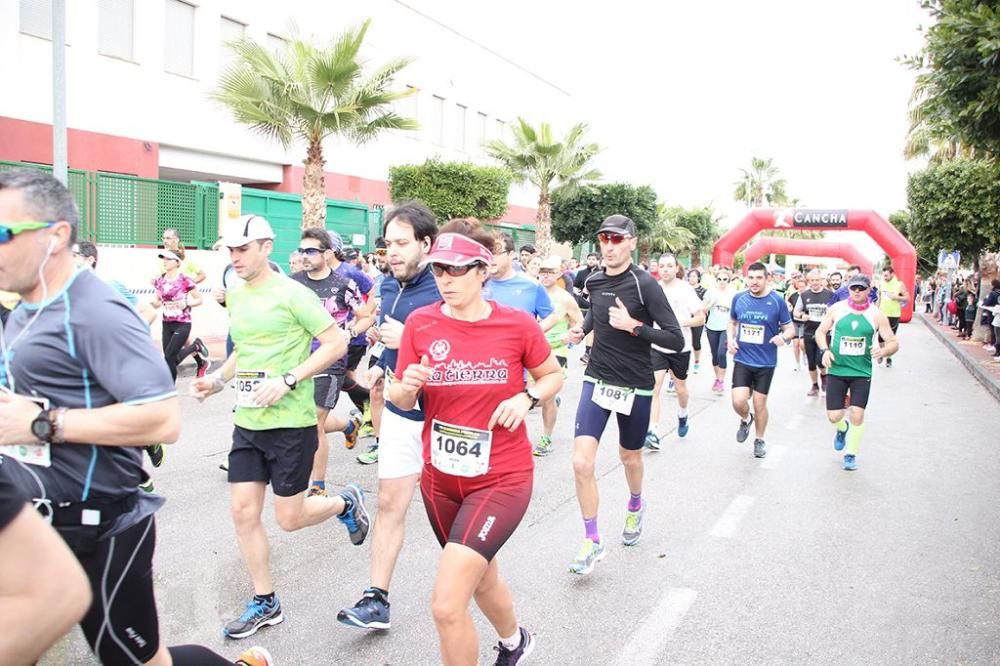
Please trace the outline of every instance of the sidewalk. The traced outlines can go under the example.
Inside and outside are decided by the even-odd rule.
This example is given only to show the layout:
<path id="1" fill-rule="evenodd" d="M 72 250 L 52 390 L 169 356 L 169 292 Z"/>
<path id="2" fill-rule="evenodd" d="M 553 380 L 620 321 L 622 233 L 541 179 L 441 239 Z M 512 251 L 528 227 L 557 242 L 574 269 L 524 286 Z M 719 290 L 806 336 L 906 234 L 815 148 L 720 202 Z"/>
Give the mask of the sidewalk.
<path id="1" fill-rule="evenodd" d="M 974 341 L 958 340 L 956 331 L 949 326 L 943 326 L 934 321 L 932 316 L 921 313 L 915 313 L 914 317 L 919 317 L 930 330 L 959 360 L 969 371 L 996 399 L 1000 402 L 1000 363 L 991 362 L 993 355 L 982 348 L 983 343 Z"/>

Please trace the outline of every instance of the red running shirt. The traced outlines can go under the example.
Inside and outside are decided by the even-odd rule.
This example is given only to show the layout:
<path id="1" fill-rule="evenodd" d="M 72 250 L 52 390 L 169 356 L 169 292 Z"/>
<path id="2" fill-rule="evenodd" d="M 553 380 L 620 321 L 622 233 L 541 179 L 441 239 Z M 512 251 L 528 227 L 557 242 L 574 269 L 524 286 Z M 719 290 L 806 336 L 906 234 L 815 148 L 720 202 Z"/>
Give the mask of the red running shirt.
<path id="1" fill-rule="evenodd" d="M 407 318 L 400 344 L 396 375 L 400 377 L 409 365 L 418 363 L 425 354 L 436 371 L 424 387 L 421 399 L 425 417 L 422 439 L 425 465 L 431 463 L 432 422 L 436 420 L 456 426 L 484 430 L 499 403 L 525 390 L 525 369 L 539 367 L 548 359 L 551 349 L 539 325 L 530 314 L 489 301 L 492 311 L 487 319 L 474 322 L 459 321 L 442 314 L 440 302 L 417 309 Z M 524 422 L 513 432 L 498 425 L 493 431 L 488 475 L 533 469 L 533 455 Z"/>

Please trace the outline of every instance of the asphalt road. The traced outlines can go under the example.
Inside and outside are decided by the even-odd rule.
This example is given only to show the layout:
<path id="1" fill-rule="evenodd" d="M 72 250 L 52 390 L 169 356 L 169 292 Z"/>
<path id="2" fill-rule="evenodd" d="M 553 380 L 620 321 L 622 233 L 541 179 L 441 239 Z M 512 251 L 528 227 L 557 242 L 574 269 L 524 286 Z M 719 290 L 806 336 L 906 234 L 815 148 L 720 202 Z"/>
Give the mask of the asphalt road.
<path id="1" fill-rule="evenodd" d="M 620 541 L 627 491 L 615 444 L 616 427 L 611 424 L 600 449 L 601 530 L 610 552 L 589 577 L 572 576 L 566 569 L 583 535 L 571 470 L 572 427 L 583 367 L 573 357 L 552 456 L 538 461 L 533 502 L 523 525 L 499 554 L 501 571 L 512 587 L 520 620 L 538 639 L 531 664 L 997 664 L 1000 655 L 1000 407 L 922 325 L 904 325 L 895 368 L 876 370 L 865 437 L 854 473 L 842 471 L 820 398 L 806 398 L 807 375 L 793 372 L 790 353 L 783 349 L 771 396 L 767 459 L 753 459 L 752 445 L 735 443 L 736 418 L 726 396 L 711 395 L 711 369 L 692 376 L 691 432 L 684 440 L 668 434 L 661 452 L 646 455 L 646 530 L 641 544 L 627 549 Z M 391 591 L 393 628 L 387 632 L 352 631 L 335 621 L 336 610 L 355 601 L 368 581 L 369 546 L 352 547 L 341 524 L 332 522 L 291 534 L 280 531 L 266 507 L 274 576 L 287 620 L 239 643 L 223 639 L 220 626 L 239 612 L 251 592 L 229 518 L 225 474 L 217 468 L 226 457 L 231 426 L 230 402 L 219 395 L 204 406 L 184 397 L 184 433 L 154 477 L 157 489 L 169 499 L 159 514 L 155 573 L 162 635 L 168 644 L 199 643 L 235 657 L 248 643 L 266 646 L 280 664 L 439 664 L 429 599 L 439 553 L 418 496 L 409 515 L 407 538 Z M 360 482 L 375 506 L 376 469 L 359 465 L 334 435 L 328 483 Z M 44 664 L 93 664 L 77 631 L 46 656 Z M 496 636 L 476 609 L 482 663 L 493 663 Z M 664 420 L 676 417 L 675 398 L 665 397 Z M 529 431 L 540 433 L 540 413 L 529 418 Z"/>

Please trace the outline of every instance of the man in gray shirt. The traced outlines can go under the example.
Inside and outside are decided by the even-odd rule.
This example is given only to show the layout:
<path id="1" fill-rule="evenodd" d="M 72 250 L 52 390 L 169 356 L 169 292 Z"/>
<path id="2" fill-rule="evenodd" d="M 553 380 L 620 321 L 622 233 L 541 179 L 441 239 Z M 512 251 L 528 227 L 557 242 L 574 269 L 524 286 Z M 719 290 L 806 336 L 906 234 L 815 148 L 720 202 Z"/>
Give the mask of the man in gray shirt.
<path id="1" fill-rule="evenodd" d="M 43 172 L 25 169 L 0 173 L 0 289 L 20 294 L 23 303 L 11 314 L 0 340 L 0 473 L 28 495 L 39 512 L 54 526 L 78 559 L 89 579 L 94 601 L 80 625 L 94 653 L 104 664 L 227 664 L 231 662 L 199 646 L 164 647 L 159 639 L 152 570 L 155 536 L 154 512 L 163 504 L 163 498 L 138 491 L 136 486 L 147 478 L 142 466 L 141 445 L 177 440 L 180 429 L 180 406 L 166 364 L 153 346 L 146 325 L 119 294 L 90 271 L 75 268 L 71 250 L 76 239 L 78 214 L 71 195 L 62 184 Z"/>

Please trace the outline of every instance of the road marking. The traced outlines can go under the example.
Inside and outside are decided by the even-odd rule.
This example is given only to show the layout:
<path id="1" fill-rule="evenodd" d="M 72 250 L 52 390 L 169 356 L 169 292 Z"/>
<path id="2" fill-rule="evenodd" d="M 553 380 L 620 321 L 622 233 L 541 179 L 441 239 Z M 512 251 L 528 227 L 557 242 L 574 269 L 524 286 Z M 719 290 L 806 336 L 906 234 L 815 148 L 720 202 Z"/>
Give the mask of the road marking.
<path id="1" fill-rule="evenodd" d="M 640 627 L 631 637 L 617 660 L 618 666 L 651 666 L 661 663 L 659 653 L 681 622 L 697 597 L 697 591 L 686 588 L 669 588 L 663 594 L 654 608 Z"/>
<path id="2" fill-rule="evenodd" d="M 801 426 L 805 419 L 805 418 L 801 413 L 792 417 L 786 425 L 786 428 L 790 430 L 797 430 Z"/>
<path id="3" fill-rule="evenodd" d="M 726 538 L 730 538 L 734 535 L 740 521 L 755 501 L 755 498 L 743 495 L 737 495 L 731 502 L 710 532 L 711 536 Z"/>
<path id="4" fill-rule="evenodd" d="M 776 469 L 778 466 L 782 458 L 788 452 L 788 447 L 777 445 L 767 447 L 767 456 L 761 464 L 760 467 L 763 469 Z"/>

